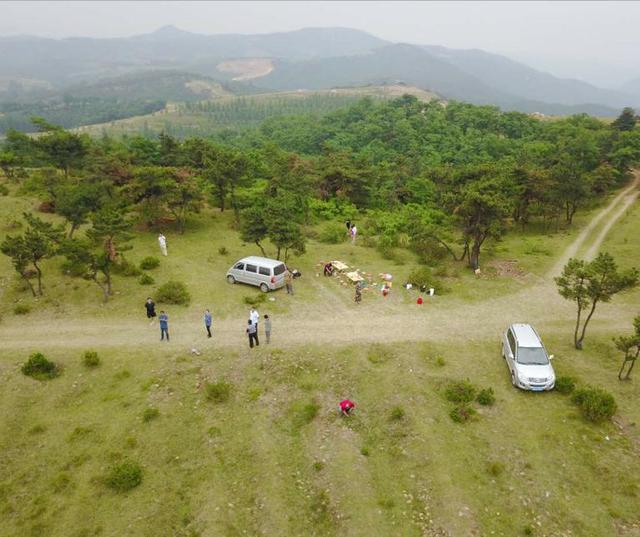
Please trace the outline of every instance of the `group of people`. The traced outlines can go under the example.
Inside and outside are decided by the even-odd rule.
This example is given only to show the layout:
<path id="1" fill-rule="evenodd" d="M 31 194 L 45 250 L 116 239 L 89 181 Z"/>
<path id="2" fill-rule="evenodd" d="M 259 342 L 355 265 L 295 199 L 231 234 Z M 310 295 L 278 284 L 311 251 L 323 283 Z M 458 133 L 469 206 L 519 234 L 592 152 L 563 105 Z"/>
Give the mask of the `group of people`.
<path id="1" fill-rule="evenodd" d="M 158 317 L 160 328 L 161 341 L 170 341 L 169 328 L 169 318 L 167 313 L 163 310 L 160 311 L 160 316 L 156 314 L 155 303 L 151 297 L 148 297 L 145 303 L 147 318 L 150 319 L 150 324 L 154 323 L 156 317 Z M 255 307 L 252 307 L 249 313 L 249 317 L 245 331 L 248 337 L 250 349 L 259 345 L 258 329 L 260 316 Z M 212 337 L 212 329 L 213 317 L 210 309 L 205 309 L 203 316 L 204 325 L 208 339 Z M 271 320 L 268 314 L 264 314 L 264 332 L 267 344 L 269 344 L 271 339 Z"/>
<path id="2" fill-rule="evenodd" d="M 356 225 L 354 224 L 349 220 L 348 219 L 345 223 L 347 230 L 347 232 L 351 238 L 352 244 L 355 244 L 358 231 Z"/>

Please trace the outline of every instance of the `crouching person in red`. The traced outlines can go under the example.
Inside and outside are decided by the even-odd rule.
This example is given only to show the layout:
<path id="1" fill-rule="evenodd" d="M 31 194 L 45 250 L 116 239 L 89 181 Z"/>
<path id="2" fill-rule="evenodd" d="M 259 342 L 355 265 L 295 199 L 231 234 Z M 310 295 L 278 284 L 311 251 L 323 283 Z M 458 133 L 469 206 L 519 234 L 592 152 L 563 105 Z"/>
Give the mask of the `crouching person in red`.
<path id="1" fill-rule="evenodd" d="M 352 410 L 355 408 L 356 404 L 348 399 L 344 399 L 346 400 L 341 401 L 339 407 L 340 407 L 340 411 L 342 415 L 347 416 L 351 415 Z"/>

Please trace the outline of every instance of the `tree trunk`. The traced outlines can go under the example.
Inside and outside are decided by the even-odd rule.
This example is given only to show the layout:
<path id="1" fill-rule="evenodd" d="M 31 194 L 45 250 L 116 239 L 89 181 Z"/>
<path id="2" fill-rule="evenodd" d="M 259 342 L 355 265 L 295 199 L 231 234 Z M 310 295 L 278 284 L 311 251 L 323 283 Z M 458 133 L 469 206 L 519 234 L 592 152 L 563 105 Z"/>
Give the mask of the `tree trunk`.
<path id="1" fill-rule="evenodd" d="M 581 342 L 578 341 L 578 334 L 580 323 L 581 318 L 582 304 L 580 300 L 578 300 L 578 309 L 576 323 L 574 333 L 574 345 L 576 349 L 581 350 L 582 346 Z"/>
<path id="2" fill-rule="evenodd" d="M 32 293 L 33 297 L 35 297 L 37 296 L 36 291 L 34 287 L 30 281 L 28 277 L 27 277 L 23 274 L 21 274 L 22 278 L 25 280 L 29 287 Z"/>
<path id="3" fill-rule="evenodd" d="M 281 248 L 279 245 L 277 248 L 277 255 L 276 259 L 279 260 L 280 260 Z"/>
<path id="4" fill-rule="evenodd" d="M 68 238 L 71 239 L 73 238 L 74 233 L 77 229 L 79 227 L 78 224 L 72 223 L 68 234 Z"/>
<path id="5" fill-rule="evenodd" d="M 481 243 L 477 240 L 475 240 L 473 245 L 469 253 L 469 266 L 474 270 L 479 269 L 479 261 L 480 249 Z"/>
<path id="6" fill-rule="evenodd" d="M 267 255 L 263 247 L 259 241 L 260 240 L 256 240 L 255 243 L 259 248 L 261 252 L 264 257 L 267 257 Z"/>
<path id="7" fill-rule="evenodd" d="M 33 264 L 35 268 L 37 273 L 38 289 L 38 295 L 42 296 L 43 295 L 42 286 L 42 281 L 41 283 L 42 278 L 42 274 L 41 270 L 38 265 L 34 262 Z"/>
<path id="8" fill-rule="evenodd" d="M 597 302 L 599 301 L 595 300 L 594 300 L 590 311 L 583 325 L 583 326 L 580 337 L 577 343 L 580 345 L 575 347 L 582 350 L 582 344 L 585 337 L 586 329 L 589 322 L 596 308 Z"/>

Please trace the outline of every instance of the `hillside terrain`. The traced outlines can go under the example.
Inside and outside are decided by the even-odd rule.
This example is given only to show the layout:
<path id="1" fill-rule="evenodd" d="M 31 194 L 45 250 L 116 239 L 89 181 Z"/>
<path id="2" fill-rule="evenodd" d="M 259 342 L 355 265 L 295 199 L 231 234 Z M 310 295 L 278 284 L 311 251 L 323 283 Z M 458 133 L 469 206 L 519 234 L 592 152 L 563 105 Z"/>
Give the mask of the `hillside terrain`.
<path id="1" fill-rule="evenodd" d="M 447 99 L 458 99 L 477 104 L 493 104 L 511 110 L 557 114 L 588 113 L 611 117 L 622 107 L 640 104 L 640 97 L 633 82 L 618 91 L 599 88 L 578 80 L 561 79 L 501 56 L 477 50 L 458 50 L 435 46 L 390 43 L 361 31 L 343 28 L 308 28 L 293 32 L 253 35 L 196 35 L 170 26 L 153 33 L 126 38 L 108 39 L 71 38 L 58 40 L 25 36 L 0 38 L 0 98 L 0 102 L 35 101 L 45 96 L 51 87 L 69 95 L 85 91 L 78 84 L 129 74 L 144 81 L 146 75 L 132 75 L 143 70 L 167 70 L 191 73 L 217 82 L 234 81 L 238 93 L 306 89 L 329 89 L 339 86 L 355 86 L 402 83 L 437 93 Z M 147 80 L 150 88 L 141 88 L 145 83 L 132 85 L 128 98 L 164 100 L 162 84 L 154 96 L 151 81 Z"/>

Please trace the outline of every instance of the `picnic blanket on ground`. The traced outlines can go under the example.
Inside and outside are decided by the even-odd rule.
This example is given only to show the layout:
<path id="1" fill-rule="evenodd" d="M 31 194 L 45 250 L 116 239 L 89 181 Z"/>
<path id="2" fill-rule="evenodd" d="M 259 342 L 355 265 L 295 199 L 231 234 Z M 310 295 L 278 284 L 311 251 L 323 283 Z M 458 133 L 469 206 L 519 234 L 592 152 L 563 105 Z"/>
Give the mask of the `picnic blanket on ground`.
<path id="1" fill-rule="evenodd" d="M 348 265 L 340 261 L 336 260 L 332 261 L 332 263 L 335 269 L 341 272 L 346 270 L 350 267 Z"/>
<path id="2" fill-rule="evenodd" d="M 354 272 L 350 272 L 346 273 L 346 277 L 350 280 L 355 283 L 366 280 L 358 273 L 360 272 L 357 271 L 352 271 Z"/>

